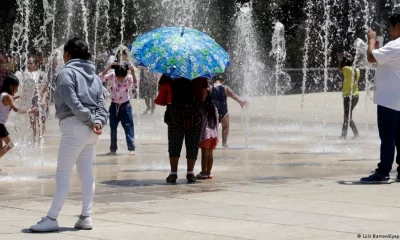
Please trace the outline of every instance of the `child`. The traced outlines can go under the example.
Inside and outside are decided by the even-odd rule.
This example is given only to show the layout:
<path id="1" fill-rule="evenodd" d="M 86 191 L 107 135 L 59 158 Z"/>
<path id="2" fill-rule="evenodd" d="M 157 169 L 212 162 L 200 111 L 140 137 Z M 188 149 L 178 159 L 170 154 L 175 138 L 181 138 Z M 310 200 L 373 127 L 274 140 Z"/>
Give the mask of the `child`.
<path id="1" fill-rule="evenodd" d="M 110 91 L 112 101 L 109 110 L 109 116 L 111 132 L 111 143 L 109 155 L 116 155 L 117 148 L 117 130 L 119 122 L 121 122 L 124 129 L 129 152 L 131 156 L 135 155 L 134 134 L 134 124 L 131 104 L 130 103 L 130 95 L 129 93 L 131 88 L 137 89 L 137 82 L 134 71 L 132 74 L 128 74 L 128 65 L 120 65 L 113 63 L 110 67 L 103 72 L 99 76 L 102 81 L 107 83 Z M 111 69 L 115 69 L 115 72 L 108 73 Z"/>
<path id="2" fill-rule="evenodd" d="M 247 106 L 248 104 L 246 101 L 242 101 L 229 87 L 224 84 L 225 81 L 222 76 L 218 76 L 214 78 L 214 82 L 211 87 L 211 93 L 214 104 L 218 111 L 219 117 L 219 121 L 222 126 L 222 144 L 224 148 L 228 148 L 227 140 L 229 133 L 229 121 L 230 123 L 229 117 L 227 101 L 227 97 L 230 97 L 240 104 L 241 107 Z"/>
<path id="3" fill-rule="evenodd" d="M 38 126 L 42 128 L 39 134 L 39 138 L 42 142 L 45 129 L 46 120 L 49 110 L 47 98 L 48 89 L 47 84 L 44 78 L 45 73 L 39 70 L 39 58 L 35 56 L 31 56 L 28 60 L 28 68 L 27 66 L 28 71 L 27 78 L 28 81 L 33 81 L 33 89 L 27 89 L 23 90 L 33 91 L 32 95 L 32 107 L 36 107 L 41 109 L 41 127 L 39 122 L 39 112 L 30 114 L 30 119 L 31 127 L 33 131 L 33 141 L 36 142 L 37 128 Z M 40 97 L 41 101 L 39 104 L 39 98 Z"/>
<path id="4" fill-rule="evenodd" d="M 0 96 L 0 153 L 0 157 L 3 157 L 7 152 L 11 150 L 13 146 L 12 141 L 6 128 L 5 125 L 8 119 L 11 109 L 19 113 L 35 113 L 39 110 L 35 107 L 28 110 L 23 110 L 17 107 L 14 101 L 20 97 L 14 96 L 18 91 L 19 85 L 19 81 L 17 77 L 12 75 L 6 77 L 2 86 L 0 90 L 1 95 Z M 3 144 L 4 141 L 4 146 Z"/>
<path id="5" fill-rule="evenodd" d="M 212 100 L 210 93 L 208 93 L 204 103 L 204 112 L 202 133 L 201 135 L 199 148 L 201 148 L 202 156 L 202 171 L 195 177 L 198 179 L 212 179 L 211 171 L 213 164 L 213 151 L 216 147 L 218 143 L 218 112 Z"/>
<path id="6" fill-rule="evenodd" d="M 350 126 L 352 130 L 354 135 L 354 139 L 359 136 L 359 132 L 353 120 L 352 115 L 353 111 L 357 104 L 359 100 L 358 84 L 360 77 L 360 70 L 356 68 L 353 74 L 353 60 L 352 56 L 348 53 L 344 51 L 344 56 L 343 61 L 341 61 L 338 71 L 343 73 L 344 79 L 342 90 L 342 93 L 344 105 L 344 121 L 342 129 L 341 139 L 346 139 L 347 135 L 349 120 L 350 117 Z"/>

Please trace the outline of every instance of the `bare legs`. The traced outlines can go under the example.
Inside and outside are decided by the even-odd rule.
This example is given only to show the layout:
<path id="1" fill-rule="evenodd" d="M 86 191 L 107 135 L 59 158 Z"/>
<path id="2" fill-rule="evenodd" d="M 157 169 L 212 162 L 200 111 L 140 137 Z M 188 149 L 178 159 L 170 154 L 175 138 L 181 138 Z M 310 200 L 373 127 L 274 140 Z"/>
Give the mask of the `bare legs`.
<path id="1" fill-rule="evenodd" d="M 202 175 L 210 175 L 212 170 L 213 162 L 213 149 L 201 149 L 202 153 Z"/>
<path id="2" fill-rule="evenodd" d="M 11 139 L 8 135 L 7 137 L 1 139 L 0 142 L 0 158 L 2 157 L 13 148 L 13 143 L 12 145 Z M 4 141 L 4 145 L 3 143 Z"/>
<path id="3" fill-rule="evenodd" d="M 30 123 L 33 133 L 33 141 L 36 142 L 37 130 L 38 124 L 40 129 L 41 126 L 41 132 L 39 133 L 39 137 L 43 138 L 44 132 L 45 132 L 45 128 L 46 118 L 44 117 L 42 117 L 42 121 L 40 124 L 38 119 L 39 117 L 34 114 L 30 114 Z"/>
<path id="4" fill-rule="evenodd" d="M 230 118 L 229 120 L 229 115 L 227 115 L 222 119 L 221 123 L 222 127 L 222 145 L 224 148 L 228 148 L 227 142 L 229 134 L 229 124 Z"/>
<path id="5" fill-rule="evenodd" d="M 171 172 L 176 173 L 178 172 L 179 157 L 171 157 L 170 160 Z M 191 159 L 187 159 L 187 172 L 191 172 L 193 171 L 195 166 L 196 160 Z"/>

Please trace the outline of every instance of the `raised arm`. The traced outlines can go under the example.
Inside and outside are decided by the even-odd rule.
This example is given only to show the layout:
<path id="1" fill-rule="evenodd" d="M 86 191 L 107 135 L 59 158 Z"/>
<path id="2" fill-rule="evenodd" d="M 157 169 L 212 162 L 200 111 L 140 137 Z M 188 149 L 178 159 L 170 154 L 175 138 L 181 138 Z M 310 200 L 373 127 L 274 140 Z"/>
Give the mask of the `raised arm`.
<path id="1" fill-rule="evenodd" d="M 112 64 L 101 73 L 99 75 L 100 80 L 103 82 L 108 82 L 113 79 L 114 75 L 114 73 L 107 73 L 113 68 L 111 67 L 117 64 L 113 62 Z"/>
<path id="2" fill-rule="evenodd" d="M 377 61 L 374 56 L 373 53 L 373 52 L 376 48 L 377 39 L 376 32 L 375 32 L 371 29 L 369 29 L 368 32 L 368 49 L 367 56 L 368 62 L 372 63 L 376 63 Z"/>
<path id="3" fill-rule="evenodd" d="M 131 72 L 133 79 L 133 83 L 135 88 L 139 87 L 138 86 L 138 84 L 136 76 L 135 70 L 132 64 L 129 64 L 128 67 Z"/>

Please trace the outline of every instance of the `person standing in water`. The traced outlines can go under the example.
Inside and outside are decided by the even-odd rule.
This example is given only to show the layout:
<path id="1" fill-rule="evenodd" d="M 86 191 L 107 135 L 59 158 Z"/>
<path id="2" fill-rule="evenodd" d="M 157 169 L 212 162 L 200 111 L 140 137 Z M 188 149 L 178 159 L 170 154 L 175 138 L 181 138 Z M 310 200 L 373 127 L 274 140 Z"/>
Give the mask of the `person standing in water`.
<path id="1" fill-rule="evenodd" d="M 157 73 L 149 72 L 151 71 L 147 69 L 143 69 L 142 71 L 141 82 L 141 88 L 143 88 L 144 97 L 146 105 L 146 110 L 142 114 L 146 115 L 150 112 L 153 116 L 155 109 L 155 103 L 154 101 L 156 97 L 157 91 L 157 80 L 160 78 Z"/>
<path id="2" fill-rule="evenodd" d="M 350 122 L 350 126 L 352 130 L 354 135 L 354 139 L 359 136 L 359 132 L 354 121 L 352 117 L 353 111 L 357 104 L 359 100 L 358 84 L 360 77 L 360 69 L 357 68 L 353 70 L 353 58 L 349 53 L 345 52 L 342 62 L 341 62 L 338 70 L 343 73 L 344 79 L 343 83 L 342 92 L 344 107 L 344 120 L 342 130 L 341 139 L 346 139 L 347 135 L 349 120 Z"/>
<path id="3" fill-rule="evenodd" d="M 202 171 L 195 177 L 198 179 L 204 180 L 207 179 L 212 179 L 211 171 L 213 166 L 213 153 L 218 143 L 218 112 L 212 101 L 212 98 L 209 92 L 205 100 L 203 109 L 204 111 L 202 131 L 200 139 L 200 143 L 199 147 L 201 150 L 202 156 L 201 167 Z"/>
<path id="4" fill-rule="evenodd" d="M 230 97 L 240 104 L 242 108 L 249 104 L 245 101 L 241 100 L 231 89 L 231 88 L 224 84 L 225 80 L 222 76 L 217 76 L 213 78 L 214 82 L 211 86 L 210 89 L 213 102 L 216 107 L 218 111 L 219 117 L 219 121 L 222 126 L 222 145 L 224 148 L 228 148 L 227 139 L 228 141 L 230 121 L 228 110 L 227 98 Z"/>
<path id="5" fill-rule="evenodd" d="M 16 106 L 15 100 L 20 97 L 14 95 L 18 92 L 18 90 L 20 83 L 18 79 L 15 75 L 10 75 L 6 77 L 0 90 L 0 158 L 2 157 L 13 148 L 12 140 L 9 135 L 9 133 L 5 125 L 8 119 L 9 115 L 12 110 L 19 113 L 33 113 L 37 112 L 36 106 L 28 110 L 24 110 Z"/>
<path id="6" fill-rule="evenodd" d="M 39 115 L 39 112 L 31 113 L 30 116 L 30 121 L 31 127 L 33 131 L 33 141 L 36 142 L 37 130 L 38 126 L 40 129 L 39 138 L 43 141 L 43 136 L 45 129 L 45 125 L 47 116 L 49 111 L 48 102 L 48 89 L 47 82 L 45 78 L 45 73 L 39 70 L 39 64 L 40 64 L 38 56 L 31 56 L 28 60 L 28 67 L 27 65 L 28 73 L 29 77 L 25 80 L 33 81 L 32 85 L 35 87 L 29 89 L 25 89 L 30 87 L 28 86 L 24 87 L 25 90 L 33 92 L 32 103 L 32 108 L 35 107 L 40 109 L 40 116 Z M 41 125 L 39 122 L 39 117 L 41 118 Z M 38 102 L 40 98 L 40 103 Z"/>
<path id="7" fill-rule="evenodd" d="M 110 125 L 111 143 L 109 155 L 115 155 L 118 148 L 117 143 L 117 128 L 120 121 L 124 129 L 127 144 L 130 155 L 135 155 L 134 134 L 134 124 L 131 104 L 130 103 L 130 89 L 137 89 L 137 81 L 133 74 L 135 74 L 134 69 L 132 75 L 128 73 L 128 65 L 125 64 L 121 65 L 114 63 L 112 65 L 99 75 L 100 79 L 107 84 L 111 95 L 111 104 L 109 110 Z M 111 68 L 115 71 L 110 72 Z"/>

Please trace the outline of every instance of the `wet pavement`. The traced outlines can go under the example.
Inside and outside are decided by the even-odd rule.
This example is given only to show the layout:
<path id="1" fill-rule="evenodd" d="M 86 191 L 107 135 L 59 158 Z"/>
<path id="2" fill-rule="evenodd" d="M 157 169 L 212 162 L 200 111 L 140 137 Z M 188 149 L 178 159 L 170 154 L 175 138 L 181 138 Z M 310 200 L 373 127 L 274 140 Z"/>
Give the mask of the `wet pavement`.
<path id="1" fill-rule="evenodd" d="M 273 97 L 251 99 L 251 105 L 248 111 L 250 119 L 246 120 L 237 104 L 230 102 L 232 122 L 229 149 L 216 148 L 213 179 L 187 185 L 185 177 L 186 162 L 181 160 L 177 185 L 166 185 L 165 180 L 169 172 L 166 127 L 162 120 L 163 108 L 157 108 L 155 115 L 135 115 L 137 156 L 128 156 L 121 127 L 119 133 L 120 150 L 118 156 L 107 156 L 109 141 L 108 126 L 99 141 L 94 169 L 96 179 L 96 193 L 93 211 L 94 227 L 93 231 L 77 231 L 72 228 L 80 212 L 81 204 L 80 183 L 75 169 L 71 182 L 71 192 L 58 220 L 61 228 L 60 233 L 44 234 L 31 234 L 27 229 L 47 213 L 55 188 L 54 176 L 59 139 L 57 120 L 49 120 L 43 148 L 31 145 L 20 145 L 0 162 L 0 239 L 191 239 L 352 239 L 367 238 L 368 234 L 399 235 L 398 225 L 400 185 L 395 183 L 389 185 L 369 186 L 359 184 L 357 180 L 374 169 L 379 158 L 379 141 L 375 121 L 375 107 L 368 101 L 359 105 L 355 110 L 354 119 L 362 135 L 358 140 L 339 140 L 342 115 L 340 93 L 329 93 L 327 97 L 327 102 L 325 142 L 323 136 L 324 96 L 320 94 L 307 94 L 302 133 L 300 129 L 300 95 L 279 98 L 278 124 L 275 126 L 275 101 Z M 144 103 L 133 100 L 134 111 L 143 110 Z M 27 130 L 19 130 L 18 134 L 30 137 Z M 199 162 L 196 167 L 196 174 L 200 167 Z M 10 122 L 9 129 L 15 129 Z"/>

